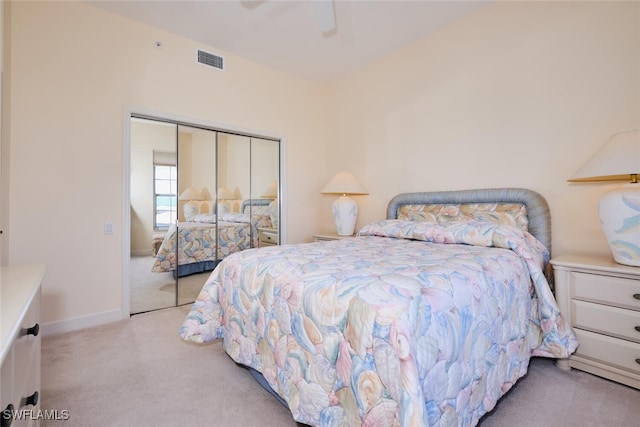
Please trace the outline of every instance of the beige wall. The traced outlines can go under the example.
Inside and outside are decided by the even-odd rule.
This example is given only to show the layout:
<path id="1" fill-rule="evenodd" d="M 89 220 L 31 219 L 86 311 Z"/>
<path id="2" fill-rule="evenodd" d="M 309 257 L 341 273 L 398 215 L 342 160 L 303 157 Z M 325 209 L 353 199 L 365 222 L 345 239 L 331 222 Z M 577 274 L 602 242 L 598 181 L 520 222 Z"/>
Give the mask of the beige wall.
<path id="1" fill-rule="evenodd" d="M 165 32 L 117 17 L 85 4 L 73 2 L 16 2 L 11 4 L 11 61 L 4 66 L 11 68 L 11 186 L 10 207 L 9 264 L 44 263 L 49 267 L 43 283 L 43 322 L 52 324 L 52 330 L 65 329 L 55 322 L 78 320 L 76 324 L 114 319 L 120 315 L 123 295 L 124 113 L 127 108 L 136 108 L 281 137 L 285 140 L 287 158 L 286 173 L 296 179 L 284 180 L 289 208 L 286 232 L 291 242 L 308 240 L 312 232 L 309 225 L 319 222 L 314 206 L 319 196 L 308 188 L 321 187 L 325 168 L 324 151 L 326 116 L 325 87 L 274 71 Z M 196 48 L 205 48 L 225 57 L 226 69 L 223 73 L 195 63 Z M 104 235 L 104 221 L 114 222 L 114 235 Z M 162 49 L 155 48 L 155 41 L 162 41 Z"/>
<path id="2" fill-rule="evenodd" d="M 358 198 L 361 208 L 360 224 L 383 217 L 388 199 L 397 192 L 504 186 L 528 187 L 542 193 L 550 203 L 553 217 L 553 242 L 556 255 L 567 251 L 607 253 L 595 210 L 596 200 L 610 185 L 567 185 L 565 179 L 613 132 L 640 126 L 640 4 L 604 2 L 500 2 L 329 86 L 320 86 L 264 68 L 212 49 L 225 57 L 228 68 L 223 73 L 194 64 L 195 43 L 108 14 L 80 3 L 12 3 L 11 62 L 11 120 L 10 263 L 43 262 L 50 266 L 43 284 L 43 322 L 55 322 L 120 311 L 123 267 L 123 109 L 131 106 L 280 135 L 285 139 L 287 237 L 290 243 L 306 241 L 316 231 L 331 231 L 330 204 L 334 198 L 318 194 L 336 171 L 350 170 L 372 194 Z M 114 221 L 115 235 L 103 235 L 103 221 Z M 156 40 L 164 42 L 161 50 L 153 47 Z"/>
<path id="3" fill-rule="evenodd" d="M 332 85 L 330 102 L 332 138 L 328 141 L 334 154 L 333 170 L 351 170 L 372 195 L 359 197 L 360 211 L 358 226 L 385 215 L 388 199 L 399 192 L 513 186 L 530 188 L 539 192 L 548 200 L 551 210 L 554 255 L 570 252 L 604 254 L 609 252 L 597 218 L 597 200 L 612 184 L 568 185 L 565 180 L 613 133 L 640 127 L 640 2 L 499 2 Z M 331 228 L 330 220 L 325 217 L 324 228 Z"/>

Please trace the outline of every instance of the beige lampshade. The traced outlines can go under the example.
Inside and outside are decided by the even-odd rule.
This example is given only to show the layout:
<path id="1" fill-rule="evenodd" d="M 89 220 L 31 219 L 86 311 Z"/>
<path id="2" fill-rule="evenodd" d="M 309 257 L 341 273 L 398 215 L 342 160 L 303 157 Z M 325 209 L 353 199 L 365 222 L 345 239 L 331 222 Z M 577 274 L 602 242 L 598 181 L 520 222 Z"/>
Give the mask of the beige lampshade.
<path id="1" fill-rule="evenodd" d="M 213 199 L 211 194 L 208 188 L 207 187 L 203 187 L 201 191 L 202 196 L 204 201 L 212 201 Z"/>
<path id="2" fill-rule="evenodd" d="M 220 200 L 234 200 L 235 198 L 234 193 L 227 188 L 225 187 L 220 187 L 218 190 L 217 195 L 217 199 Z"/>
<path id="3" fill-rule="evenodd" d="M 640 129 L 617 133 L 613 135 L 586 161 L 567 181 L 571 182 L 623 181 L 634 182 L 637 178 L 637 174 L 640 173 Z"/>
<path id="4" fill-rule="evenodd" d="M 202 193 L 198 190 L 192 187 L 189 187 L 181 193 L 179 197 L 179 200 L 183 200 L 196 201 L 204 200 L 203 197 Z"/>
<path id="5" fill-rule="evenodd" d="M 338 172 L 320 193 L 325 194 L 355 195 L 366 195 L 370 193 L 359 183 L 353 175 L 347 172 Z"/>
<path id="6" fill-rule="evenodd" d="M 276 199 L 277 197 L 278 192 L 277 185 L 277 180 L 274 180 L 264 191 L 260 196 L 261 198 L 272 199 Z"/>

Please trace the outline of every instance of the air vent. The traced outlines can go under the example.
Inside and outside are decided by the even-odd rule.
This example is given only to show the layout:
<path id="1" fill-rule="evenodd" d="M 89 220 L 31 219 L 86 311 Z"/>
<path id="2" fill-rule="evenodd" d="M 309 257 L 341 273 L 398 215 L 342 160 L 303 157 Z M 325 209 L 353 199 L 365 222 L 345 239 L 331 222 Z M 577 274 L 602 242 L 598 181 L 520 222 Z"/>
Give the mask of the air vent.
<path id="1" fill-rule="evenodd" d="M 224 70 L 224 58 L 220 56 L 207 52 L 201 50 L 197 50 L 197 62 L 210 67 L 216 68 L 220 70 Z"/>

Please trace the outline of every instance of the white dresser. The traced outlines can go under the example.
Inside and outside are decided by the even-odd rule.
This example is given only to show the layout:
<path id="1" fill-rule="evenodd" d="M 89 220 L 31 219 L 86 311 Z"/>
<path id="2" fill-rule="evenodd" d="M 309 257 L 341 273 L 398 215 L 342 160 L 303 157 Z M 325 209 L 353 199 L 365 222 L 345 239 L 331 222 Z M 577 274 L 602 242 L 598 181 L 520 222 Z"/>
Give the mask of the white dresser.
<path id="1" fill-rule="evenodd" d="M 45 272 L 45 265 L 25 265 L 23 266 L 0 267 L 0 329 L 1 337 L 0 408 L 0 423 L 1 427 L 12 426 L 39 426 L 38 414 L 39 404 L 41 358 L 40 311 L 40 285 Z"/>
<path id="2" fill-rule="evenodd" d="M 640 389 L 640 268 L 622 265 L 608 258 L 583 257 L 566 255 L 551 260 L 554 270 L 556 299 L 562 313 L 569 321 L 578 338 L 579 346 L 576 352 L 568 359 L 557 362 L 560 367 L 566 369 L 572 367 Z"/>

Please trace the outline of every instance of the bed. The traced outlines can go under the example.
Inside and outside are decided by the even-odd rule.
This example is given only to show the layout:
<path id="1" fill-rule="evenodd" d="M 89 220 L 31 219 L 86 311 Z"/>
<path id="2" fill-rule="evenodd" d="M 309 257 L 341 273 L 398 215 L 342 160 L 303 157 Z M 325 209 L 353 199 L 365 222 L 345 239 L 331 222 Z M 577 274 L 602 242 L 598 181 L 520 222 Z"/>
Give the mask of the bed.
<path id="1" fill-rule="evenodd" d="M 242 201 L 241 213 L 209 214 L 201 214 L 194 216 L 191 221 L 171 225 L 164 237 L 157 252 L 151 272 L 173 272 L 175 277 L 179 277 L 213 270 L 222 259 L 232 253 L 258 246 L 258 227 L 272 227 L 269 211 L 270 199 L 252 199 Z M 178 261 L 176 269 L 176 257 Z"/>
<path id="2" fill-rule="evenodd" d="M 389 201 L 387 219 L 364 226 L 355 238 L 254 249 L 229 256 L 213 271 L 181 327 L 180 336 L 188 342 L 205 343 L 220 339 L 227 354 L 240 365 L 249 368 L 261 383 L 289 408 L 295 421 L 306 424 L 324 426 L 351 425 L 402 426 L 443 425 L 474 426 L 527 371 L 530 357 L 565 358 L 577 348 L 576 336 L 558 310 L 547 275 L 551 243 L 549 208 L 542 195 L 526 189 L 509 188 L 400 194 Z"/>

